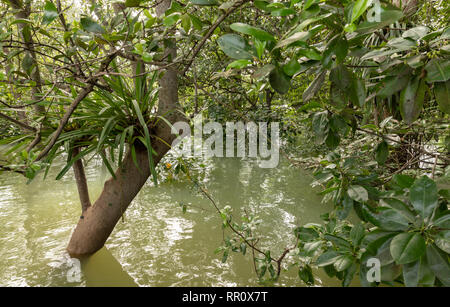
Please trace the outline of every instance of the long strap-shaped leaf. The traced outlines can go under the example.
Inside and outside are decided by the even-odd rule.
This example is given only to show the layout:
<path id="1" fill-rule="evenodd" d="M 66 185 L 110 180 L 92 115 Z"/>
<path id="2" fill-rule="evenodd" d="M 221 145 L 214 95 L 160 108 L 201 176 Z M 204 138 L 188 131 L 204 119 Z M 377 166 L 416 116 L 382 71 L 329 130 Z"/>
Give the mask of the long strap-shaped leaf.
<path id="1" fill-rule="evenodd" d="M 150 134 L 146 123 L 144 119 L 138 104 L 136 100 L 133 100 L 132 102 L 137 116 L 142 127 L 144 131 L 145 140 L 145 144 L 147 148 L 147 150 L 149 162 L 150 169 L 155 185 L 157 185 L 157 176 L 153 160 L 152 153 L 153 150 L 151 145 Z"/>

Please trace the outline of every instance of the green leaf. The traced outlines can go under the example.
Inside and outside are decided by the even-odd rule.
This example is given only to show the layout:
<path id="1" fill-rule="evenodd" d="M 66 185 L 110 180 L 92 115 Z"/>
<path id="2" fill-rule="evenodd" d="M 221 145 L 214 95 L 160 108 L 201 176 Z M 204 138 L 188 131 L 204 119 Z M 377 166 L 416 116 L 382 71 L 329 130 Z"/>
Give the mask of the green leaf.
<path id="1" fill-rule="evenodd" d="M 281 9 L 276 9 L 271 12 L 271 15 L 275 17 L 283 17 L 294 14 L 297 12 L 294 9 L 290 8 L 279 8 Z"/>
<path id="2" fill-rule="evenodd" d="M 426 64 L 425 69 L 427 72 L 426 81 L 431 83 L 434 82 L 444 82 L 450 79 L 450 61 L 446 59 L 432 59 Z"/>
<path id="3" fill-rule="evenodd" d="M 437 246 L 442 250 L 448 254 L 450 254 L 450 230 L 443 230 L 445 231 L 441 231 L 434 237 L 436 246 Z"/>
<path id="4" fill-rule="evenodd" d="M 348 44 L 347 40 L 345 36 L 337 35 L 332 39 L 330 40 L 325 49 L 322 56 L 322 62 L 323 66 L 327 68 L 331 67 L 332 61 L 332 56 L 335 55 L 336 57 L 336 62 L 340 64 L 341 63 L 342 63 L 347 55 L 348 51 Z"/>
<path id="5" fill-rule="evenodd" d="M 228 56 L 234 59 L 251 59 L 255 56 L 252 48 L 244 38 L 238 35 L 234 34 L 225 34 L 218 39 L 219 46 L 224 53 Z"/>
<path id="6" fill-rule="evenodd" d="M 445 82 L 435 82 L 434 85 L 434 92 L 436 100 L 441 111 L 445 113 L 450 114 L 450 80 L 449 80 Z"/>
<path id="7" fill-rule="evenodd" d="M 216 0 L 188 0 L 191 2 L 195 5 L 204 6 L 214 6 L 219 4 L 220 3 Z"/>
<path id="8" fill-rule="evenodd" d="M 241 33 L 250 35 L 262 41 L 275 41 L 275 39 L 273 35 L 267 32 L 266 31 L 250 25 L 242 23 L 234 23 L 229 26 L 233 30 Z"/>
<path id="9" fill-rule="evenodd" d="M 328 133 L 329 127 L 328 123 L 329 123 L 327 115 L 327 112 L 319 112 L 314 115 L 312 122 L 312 128 L 315 135 L 316 144 L 322 144 L 324 141 Z"/>
<path id="10" fill-rule="evenodd" d="M 378 144 L 375 150 L 375 158 L 378 164 L 383 165 L 384 165 L 388 157 L 389 153 L 388 146 L 387 142 L 383 140 L 382 142 Z"/>
<path id="11" fill-rule="evenodd" d="M 275 68 L 270 72 L 269 76 L 269 80 L 270 84 L 274 90 L 281 94 L 285 94 L 289 91 L 290 87 L 290 78 L 279 68 Z"/>
<path id="12" fill-rule="evenodd" d="M 424 219 L 428 218 L 431 214 L 438 204 L 438 200 L 437 187 L 435 182 L 426 176 L 425 175 L 420 178 L 416 180 L 410 189 L 410 196 L 409 196 L 411 203 L 415 209 L 420 215 Z"/>
<path id="13" fill-rule="evenodd" d="M 305 265 L 305 266 L 299 269 L 298 274 L 300 279 L 308 285 L 313 285 L 314 283 L 314 279 L 311 267 L 309 265 Z"/>
<path id="14" fill-rule="evenodd" d="M 316 265 L 320 267 L 326 266 L 334 263 L 341 255 L 336 252 L 331 250 L 332 251 L 328 251 L 320 255 L 316 261 Z"/>
<path id="15" fill-rule="evenodd" d="M 305 41 L 310 37 L 310 33 L 308 32 L 298 32 L 287 38 L 278 42 L 274 48 L 275 49 L 283 47 L 291 44 L 298 41 Z"/>
<path id="16" fill-rule="evenodd" d="M 287 63 L 284 65 L 283 66 L 283 70 L 285 74 L 291 77 L 297 73 L 301 68 L 301 66 L 297 59 L 295 58 L 293 59 L 292 59 Z"/>
<path id="17" fill-rule="evenodd" d="M 393 198 L 383 198 L 382 201 L 383 206 L 387 206 L 392 209 L 396 211 L 400 214 L 404 216 L 406 219 L 412 223 L 415 221 L 415 215 L 405 203 L 397 199 Z"/>
<path id="18" fill-rule="evenodd" d="M 313 241 L 319 237 L 317 231 L 311 228 L 303 227 L 299 227 L 295 229 L 294 232 L 297 238 L 302 242 L 308 242 Z"/>
<path id="19" fill-rule="evenodd" d="M 126 0 L 125 2 L 125 6 L 128 7 L 139 7 L 142 0 Z"/>
<path id="20" fill-rule="evenodd" d="M 170 27 L 174 25 L 180 18 L 180 14 L 178 13 L 174 13 L 168 16 L 163 19 L 163 23 L 166 27 Z"/>
<path id="21" fill-rule="evenodd" d="M 356 30 L 356 32 L 362 33 L 366 33 L 371 32 L 384 27 L 388 26 L 392 24 L 403 17 L 403 14 L 401 10 L 382 10 L 380 16 L 380 21 L 378 22 L 370 22 L 366 21 L 359 24 Z"/>
<path id="22" fill-rule="evenodd" d="M 351 86 L 349 90 L 349 95 L 348 95 L 350 99 L 353 104 L 362 108 L 364 106 L 366 98 L 366 94 L 365 83 L 362 79 L 357 78 L 353 75 L 352 74 Z"/>
<path id="23" fill-rule="evenodd" d="M 450 214 L 446 214 L 446 215 L 440 217 L 433 221 L 432 224 L 435 226 L 442 228 L 450 229 Z"/>
<path id="24" fill-rule="evenodd" d="M 252 76 L 253 79 L 259 80 L 265 77 L 270 74 L 270 73 L 275 67 L 275 66 L 271 64 L 267 64 L 257 70 Z"/>
<path id="25" fill-rule="evenodd" d="M 393 76 L 389 76 L 385 78 L 381 87 L 377 94 L 380 98 L 386 98 L 390 97 L 394 94 L 405 88 L 408 83 L 410 79 L 410 75 L 408 74 L 400 74 L 402 75 Z"/>
<path id="26" fill-rule="evenodd" d="M 102 33 L 100 34 L 106 33 L 104 29 L 97 23 L 90 18 L 88 17 L 82 17 L 80 20 L 81 27 L 86 31 L 94 33 Z"/>
<path id="27" fill-rule="evenodd" d="M 197 17 L 193 15 L 189 14 L 188 14 L 191 20 L 193 27 L 197 30 L 202 30 L 203 26 L 203 22 Z"/>
<path id="28" fill-rule="evenodd" d="M 29 53 L 30 52 L 27 52 L 22 61 L 22 67 L 25 72 L 30 76 L 33 69 L 34 65 L 34 60 Z"/>
<path id="29" fill-rule="evenodd" d="M 353 7 L 352 11 L 351 22 L 352 23 L 358 19 L 367 9 L 372 3 L 372 0 L 357 0 Z"/>
<path id="30" fill-rule="evenodd" d="M 367 190 L 363 187 L 359 185 L 352 185 L 350 186 L 349 187 L 347 193 L 349 196 L 351 198 L 356 201 L 361 202 L 367 202 L 368 200 L 368 194 Z"/>
<path id="31" fill-rule="evenodd" d="M 379 213 L 375 213 L 365 206 L 362 206 L 361 209 L 366 219 L 376 226 L 384 230 L 391 231 L 404 231 L 408 229 L 410 221 L 402 214 L 397 211 L 399 210 L 390 209 L 392 208 L 380 207 L 377 209 Z"/>
<path id="32" fill-rule="evenodd" d="M 326 71 L 321 71 L 315 78 L 308 87 L 303 93 L 302 96 L 303 102 L 307 102 L 313 98 L 314 98 L 323 85 L 325 80 L 326 75 Z"/>
<path id="33" fill-rule="evenodd" d="M 417 233 L 401 233 L 393 238 L 390 245 L 390 251 L 392 256 L 397 264 L 405 264 L 413 262 L 419 259 L 425 252 L 426 244 L 425 246 L 425 241 L 421 235 Z"/>
<path id="34" fill-rule="evenodd" d="M 155 185 L 157 185 L 157 175 L 153 159 L 153 151 L 151 143 L 150 134 L 148 129 L 147 124 L 144 119 L 137 101 L 136 100 L 132 100 L 133 107 L 135 111 L 138 118 L 140 124 L 144 131 L 145 140 L 145 144 L 144 144 L 147 148 L 150 172 L 151 172 L 153 179 Z"/>
<path id="35" fill-rule="evenodd" d="M 434 286 L 435 277 L 433 273 L 430 269 L 427 262 L 425 253 L 420 259 L 414 262 L 403 265 L 403 277 L 404 283 L 406 287 L 429 286 Z"/>
<path id="36" fill-rule="evenodd" d="M 251 64 L 252 62 L 250 60 L 244 59 L 239 59 L 241 60 L 236 60 L 229 64 L 228 65 L 226 69 L 230 69 L 234 68 L 235 69 L 240 69 L 245 67 Z"/>
<path id="37" fill-rule="evenodd" d="M 42 24 L 47 25 L 51 23 L 52 21 L 58 17 L 58 12 L 56 7 L 52 2 L 48 1 L 47 0 L 44 6 L 44 13 L 42 21 Z"/>
<path id="38" fill-rule="evenodd" d="M 355 246 L 359 246 L 365 234 L 365 230 L 361 223 L 357 223 L 359 224 L 354 225 L 351 230 L 350 233 L 350 240 L 352 241 L 352 245 Z"/>
<path id="39" fill-rule="evenodd" d="M 191 19 L 189 15 L 187 14 L 183 14 L 181 18 L 181 25 L 185 32 L 188 33 L 191 27 Z"/>
<path id="40" fill-rule="evenodd" d="M 406 88 L 401 91 L 400 98 L 400 112 L 404 121 L 409 124 L 415 121 L 421 113 L 423 106 L 426 88 L 425 82 L 417 76 L 410 80 Z"/>
<path id="41" fill-rule="evenodd" d="M 448 255 L 441 252 L 433 245 L 429 245 L 426 249 L 426 252 L 428 264 L 431 270 L 442 283 L 444 286 L 449 287 L 450 285 L 450 267 L 448 259 Z"/>
<path id="42" fill-rule="evenodd" d="M 427 27 L 423 26 L 419 26 L 412 28 L 404 32 L 403 31 L 402 37 L 405 38 L 411 38 L 411 39 L 416 41 L 420 39 L 426 35 L 431 30 Z"/>
<path id="43" fill-rule="evenodd" d="M 347 255 L 342 255 L 338 257 L 337 257 L 334 263 L 334 267 L 338 273 L 345 270 L 352 265 L 353 261 L 352 257 L 351 257 Z"/>

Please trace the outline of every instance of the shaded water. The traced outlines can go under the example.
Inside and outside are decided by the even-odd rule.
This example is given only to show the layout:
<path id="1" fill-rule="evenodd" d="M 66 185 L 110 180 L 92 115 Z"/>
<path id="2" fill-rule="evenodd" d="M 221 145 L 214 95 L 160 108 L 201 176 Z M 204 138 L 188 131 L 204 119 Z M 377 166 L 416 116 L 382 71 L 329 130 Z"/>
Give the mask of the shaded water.
<path id="1" fill-rule="evenodd" d="M 250 252 L 245 255 L 232 253 L 225 264 L 221 262 L 221 255 L 214 254 L 214 250 L 221 245 L 223 236 L 220 218 L 208 201 L 196 192 L 191 183 L 185 181 L 163 182 L 156 189 L 149 182 L 140 192 L 127 211 L 123 221 L 119 222 L 103 249 L 82 264 L 82 276 L 80 282 L 68 282 L 67 275 L 73 264 L 64 249 L 80 214 L 80 207 L 73 177 L 70 172 L 60 181 L 53 180 L 60 167 L 55 167 L 47 179 L 37 178 L 30 184 L 26 185 L 26 179 L 16 174 L 4 173 L 0 175 L 0 286 L 97 286 L 101 285 L 140 286 L 258 286 L 258 280 L 254 271 Z M 320 197 L 310 187 L 311 178 L 308 173 L 291 167 L 282 161 L 276 169 L 260 169 L 255 162 L 231 158 L 215 158 L 205 161 L 202 167 L 200 179 L 221 208 L 229 204 L 238 216 L 242 208 L 259 215 L 264 222 L 260 230 L 261 247 L 271 249 L 273 255 L 279 255 L 284 248 L 293 244 L 293 230 L 296 226 L 311 222 L 320 222 L 319 215 L 330 209 L 320 202 Z M 95 199 L 100 193 L 106 174 L 98 166 L 90 164 L 87 170 L 91 198 Z M 295 268 L 283 273 L 276 285 L 302 286 Z M 318 272 L 318 285 L 339 285 L 338 281 Z M 180 207 L 180 201 L 188 206 L 186 214 Z"/>

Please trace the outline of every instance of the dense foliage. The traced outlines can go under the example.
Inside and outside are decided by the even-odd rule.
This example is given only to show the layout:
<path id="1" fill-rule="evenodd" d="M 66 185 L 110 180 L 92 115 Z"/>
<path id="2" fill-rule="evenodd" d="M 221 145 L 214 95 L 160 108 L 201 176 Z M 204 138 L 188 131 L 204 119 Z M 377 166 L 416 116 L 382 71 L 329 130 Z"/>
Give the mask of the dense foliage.
<path id="1" fill-rule="evenodd" d="M 255 267 L 261 281 L 278 279 L 288 257 L 306 284 L 314 284 L 313 268 L 318 267 L 348 286 L 357 274 L 362 285 L 380 284 L 367 281 L 368 259 L 377 257 L 381 264 L 381 282 L 389 285 L 424 286 L 450 286 L 450 214 L 448 205 L 450 178 L 450 50 L 449 3 L 444 0 L 439 1 L 305 0 L 274 2 L 262 0 L 246 1 L 192 0 L 174 1 L 164 15 L 156 16 L 154 1 L 94 2 L 88 4 L 25 0 L 2 2 L 0 92 L 1 144 L 6 146 L 1 158 L 1 169 L 20 172 L 31 179 L 38 173 L 49 168 L 55 157 L 63 156 L 67 163 L 58 176 L 58 180 L 81 158 L 99 154 L 112 175 L 121 162 L 126 147 L 133 149 L 137 141 L 152 151 L 153 128 L 163 118 L 155 113 L 158 96 L 157 79 L 162 68 L 173 66 L 178 69 L 180 101 L 186 114 L 191 117 L 202 112 L 212 120 L 280 121 L 285 142 L 283 153 L 292 164 L 314 168 L 315 183 L 326 201 L 334 203 L 334 210 L 323 216 L 324 223 L 301 225 L 294 231 L 297 241 L 275 258 L 277 251 L 261 250 L 255 232 L 260 222 L 256 216 L 245 216 L 242 222 L 236 222 L 229 208 L 217 208 L 229 235 L 217 251 L 225 262 L 231 251 L 246 254 L 249 247 L 254 251 Z M 186 162 L 179 159 L 172 168 L 185 174 L 198 185 Z M 177 45 L 176 59 L 164 53 L 164 47 Z M 157 182 L 157 173 L 151 160 L 153 181 Z M 73 156 L 73 147 L 81 147 L 82 151 Z M 211 197 L 199 186 L 200 192 Z"/>

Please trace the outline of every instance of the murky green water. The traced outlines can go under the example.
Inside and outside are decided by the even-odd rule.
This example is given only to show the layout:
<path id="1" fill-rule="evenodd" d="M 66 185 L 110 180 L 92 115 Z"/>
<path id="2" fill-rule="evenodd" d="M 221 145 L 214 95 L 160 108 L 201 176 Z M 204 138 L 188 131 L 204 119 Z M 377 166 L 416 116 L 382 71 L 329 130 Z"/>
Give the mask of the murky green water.
<path id="1" fill-rule="evenodd" d="M 161 184 L 156 188 L 149 184 L 141 191 L 127 211 L 124 221 L 119 222 L 104 249 L 83 263 L 81 282 L 69 282 L 67 276 L 72 264 L 64 249 L 80 214 L 80 208 L 74 180 L 70 172 L 60 181 L 52 180 L 58 170 L 57 166 L 45 182 L 39 177 L 27 186 L 25 178 L 15 174 L 3 173 L 0 178 L 0 286 L 78 286 L 119 285 L 160 286 L 258 286 L 258 280 L 254 272 L 251 255 L 232 254 L 224 265 L 221 261 L 221 255 L 214 254 L 214 250 L 221 245 L 222 237 L 221 220 L 209 202 L 196 192 L 191 183 L 182 181 Z M 258 214 L 263 220 L 261 247 L 270 247 L 273 255 L 277 255 L 284 247 L 292 245 L 293 239 L 292 231 L 296 226 L 310 222 L 319 222 L 319 215 L 330 209 L 320 202 L 320 197 L 310 187 L 311 178 L 308 173 L 291 167 L 282 161 L 276 169 L 260 169 L 255 162 L 229 158 L 217 158 L 204 162 L 201 180 L 221 208 L 229 204 L 238 215 L 241 207 Z M 99 195 L 105 176 L 100 166 L 90 164 L 87 173 L 92 199 Z M 302 286 L 294 269 L 283 273 L 277 285 Z M 319 273 L 319 285 L 339 285 L 338 281 L 331 279 Z M 187 212 L 183 213 L 179 205 L 180 201 L 189 206 Z"/>

